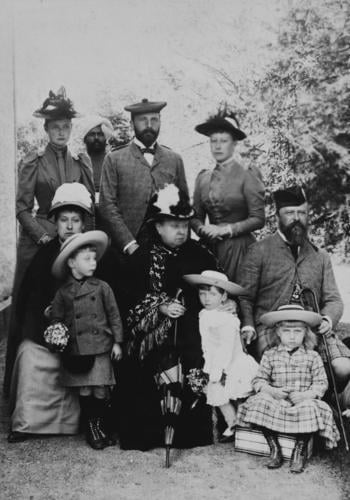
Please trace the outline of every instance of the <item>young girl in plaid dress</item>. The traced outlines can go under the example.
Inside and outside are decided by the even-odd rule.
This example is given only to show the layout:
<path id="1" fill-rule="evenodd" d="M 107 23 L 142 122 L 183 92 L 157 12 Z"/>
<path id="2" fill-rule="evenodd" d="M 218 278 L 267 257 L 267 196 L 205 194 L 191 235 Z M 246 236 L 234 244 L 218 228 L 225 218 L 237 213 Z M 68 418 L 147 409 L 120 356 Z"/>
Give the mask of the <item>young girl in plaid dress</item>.
<path id="1" fill-rule="evenodd" d="M 241 409 L 240 420 L 260 428 L 269 444 L 271 454 L 266 466 L 271 469 L 282 467 L 282 456 L 276 433 L 296 434 L 296 441 L 290 465 L 291 472 L 300 473 L 305 468 L 307 444 L 312 434 L 316 432 L 324 439 L 326 448 L 336 447 L 340 436 L 330 407 L 321 399 L 328 388 L 328 381 L 321 357 L 313 348 L 316 344 L 316 339 L 310 327 L 317 326 L 321 321 L 321 315 L 305 310 L 300 306 L 294 304 L 281 307 L 276 311 L 265 314 L 261 318 L 262 323 L 269 327 L 275 327 L 276 336 L 278 345 L 265 352 L 262 358 L 258 373 L 252 383 L 256 395 L 250 397 Z"/>

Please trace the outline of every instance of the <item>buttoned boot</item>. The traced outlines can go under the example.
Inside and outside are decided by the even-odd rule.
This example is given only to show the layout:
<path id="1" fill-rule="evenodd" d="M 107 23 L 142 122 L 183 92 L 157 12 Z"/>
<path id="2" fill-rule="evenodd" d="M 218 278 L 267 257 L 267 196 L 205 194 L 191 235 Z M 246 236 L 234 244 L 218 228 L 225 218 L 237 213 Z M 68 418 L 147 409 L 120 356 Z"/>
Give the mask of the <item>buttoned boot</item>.
<path id="1" fill-rule="evenodd" d="M 104 436 L 100 429 L 99 420 L 101 417 L 101 408 L 100 401 L 96 398 L 92 397 L 88 399 L 90 399 L 90 403 L 88 407 L 88 415 L 86 429 L 86 441 L 92 448 L 96 450 L 100 450 L 104 449 L 107 445 L 105 441 Z"/>
<path id="2" fill-rule="evenodd" d="M 102 435 L 105 442 L 106 446 L 115 446 L 117 441 L 111 430 L 110 414 L 111 412 L 110 400 L 106 399 L 103 400 L 99 400 L 100 408 L 99 415 L 97 418 L 97 424 L 100 434 Z"/>
<path id="3" fill-rule="evenodd" d="M 295 445 L 292 454 L 290 465 L 290 471 L 293 473 L 299 473 L 303 472 L 306 464 L 307 458 L 307 448 L 310 437 L 310 434 L 298 434 Z"/>
<path id="4" fill-rule="evenodd" d="M 266 463 L 266 467 L 270 469 L 276 469 L 282 467 L 283 459 L 281 449 L 275 433 L 266 428 L 262 427 L 260 428 L 269 446 L 271 452 L 269 460 Z"/>

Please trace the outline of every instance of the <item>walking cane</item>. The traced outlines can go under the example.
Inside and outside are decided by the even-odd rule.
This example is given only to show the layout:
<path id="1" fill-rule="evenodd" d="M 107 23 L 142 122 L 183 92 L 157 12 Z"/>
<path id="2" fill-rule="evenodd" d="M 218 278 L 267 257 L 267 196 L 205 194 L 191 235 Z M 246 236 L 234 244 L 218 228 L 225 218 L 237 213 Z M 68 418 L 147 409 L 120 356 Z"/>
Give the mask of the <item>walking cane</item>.
<path id="1" fill-rule="evenodd" d="M 331 363 L 331 359 L 329 349 L 326 338 L 324 334 L 322 334 L 322 337 L 325 349 L 327 361 L 329 368 L 330 376 L 338 413 L 342 432 L 344 440 L 346 451 L 349 451 L 349 446 L 344 424 L 343 418 L 338 395 L 337 390 L 334 372 Z M 306 309 L 310 309 L 320 315 L 320 311 L 318 303 L 315 292 L 310 288 L 304 288 L 301 292 L 300 297 L 302 305 Z"/>

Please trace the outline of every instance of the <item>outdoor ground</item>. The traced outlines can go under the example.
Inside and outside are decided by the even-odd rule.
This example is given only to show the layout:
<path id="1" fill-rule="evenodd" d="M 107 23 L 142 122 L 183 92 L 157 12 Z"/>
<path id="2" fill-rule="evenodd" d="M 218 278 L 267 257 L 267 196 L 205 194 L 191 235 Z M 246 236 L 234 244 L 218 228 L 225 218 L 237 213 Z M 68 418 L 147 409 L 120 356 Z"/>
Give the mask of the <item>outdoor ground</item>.
<path id="1" fill-rule="evenodd" d="M 350 500 L 350 455 L 345 452 L 343 445 L 333 452 L 316 453 L 309 463 L 305 472 L 300 475 L 289 474 L 287 465 L 277 471 L 268 471 L 263 465 L 264 459 L 246 454 L 235 452 L 232 444 L 219 445 L 173 452 L 171 469 L 164 469 L 164 450 L 158 449 L 150 452 L 122 451 L 116 446 L 98 452 L 87 447 L 82 436 L 70 437 L 55 437 L 31 440 L 20 444 L 8 444 L 6 440 L 8 429 L 8 421 L 5 401 L 0 399 L 0 453 L 1 459 L 0 482 L 0 500 L 96 500 L 135 500 L 139 499 L 170 500 L 226 500 L 291 500 Z M 350 266 L 336 266 L 336 274 L 346 305 L 344 321 L 350 323 Z M 0 343 L 0 381 L 3 377 L 5 343 L 4 339 Z M 350 335 L 350 324 L 343 324 L 341 334 Z"/>

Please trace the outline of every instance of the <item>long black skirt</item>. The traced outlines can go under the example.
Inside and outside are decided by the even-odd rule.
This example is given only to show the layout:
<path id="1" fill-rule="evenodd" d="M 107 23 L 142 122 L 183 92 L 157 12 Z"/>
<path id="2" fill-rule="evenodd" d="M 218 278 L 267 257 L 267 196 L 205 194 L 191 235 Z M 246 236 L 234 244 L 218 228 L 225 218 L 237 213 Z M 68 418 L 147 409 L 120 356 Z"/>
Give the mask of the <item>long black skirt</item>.
<path id="1" fill-rule="evenodd" d="M 112 399 L 112 408 L 113 420 L 119 435 L 120 448 L 125 449 L 135 449 L 144 451 L 154 448 L 164 446 L 164 418 L 161 412 L 160 400 L 161 396 L 154 377 L 154 369 L 153 365 L 141 364 L 135 360 L 127 358 L 116 365 L 116 385 Z M 196 398 L 187 384 L 185 380 L 181 396 L 182 406 L 179 416 L 174 419 L 175 433 L 173 447 L 178 448 L 189 448 L 213 444 L 212 408 L 206 404 L 202 399 L 193 407 L 194 402 Z"/>

